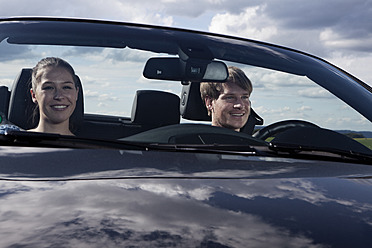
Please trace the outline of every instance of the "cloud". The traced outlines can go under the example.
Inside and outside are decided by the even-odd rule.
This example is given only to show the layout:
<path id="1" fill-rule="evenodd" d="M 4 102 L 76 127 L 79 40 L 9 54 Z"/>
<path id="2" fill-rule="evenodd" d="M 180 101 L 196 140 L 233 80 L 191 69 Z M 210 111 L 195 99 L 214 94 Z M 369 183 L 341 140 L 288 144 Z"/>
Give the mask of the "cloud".
<path id="1" fill-rule="evenodd" d="M 328 91 L 323 88 L 313 88 L 311 87 L 306 89 L 300 90 L 298 90 L 298 95 L 301 96 L 309 98 L 333 98 L 333 97 Z"/>
<path id="2" fill-rule="evenodd" d="M 2 240 L 2 245 L 21 244 L 34 242 L 39 244 L 51 241 L 54 246 L 87 246 L 94 244 L 96 248 L 103 245 L 116 246 L 121 246 L 133 243 L 142 246 L 162 244 L 170 242 L 183 246 L 190 247 L 209 239 L 231 246 L 241 246 L 249 241 L 257 246 L 264 241 L 274 244 L 280 241 L 290 247 L 307 246 L 312 243 L 311 239 L 301 236 L 292 237 L 288 231 L 278 228 L 267 223 L 257 216 L 245 213 L 239 213 L 211 206 L 193 198 L 188 198 L 178 194 L 182 188 L 175 184 L 165 185 L 161 183 L 151 184 L 142 184 L 138 189 L 138 184 L 127 185 L 120 183 L 116 188 L 103 182 L 98 185 L 78 185 L 78 189 L 67 184 L 59 184 L 59 189 L 54 188 L 47 184 L 38 185 L 39 191 L 27 185 L 17 185 L 11 189 L 2 190 L 9 195 L 1 200 L 9 202 L 5 206 L 6 215 L 2 216 L 2 222 L 6 224 L 8 236 Z M 175 190 L 176 194 L 158 194 L 158 192 L 147 191 L 147 189 L 156 184 L 158 190 L 165 192 Z M 22 199 L 28 201 L 27 210 L 22 205 Z M 247 236 L 245 230 L 249 228 L 255 232 Z M 14 232 L 15 228 L 23 233 L 21 237 Z M 105 202 L 98 200 L 103 194 L 105 198 Z M 269 232 L 271 238 L 269 242 L 265 238 Z M 54 214 L 58 208 L 58 215 Z M 194 187 L 195 191 L 201 188 Z M 12 211 L 8 206 L 13 206 Z M 40 209 L 41 205 L 46 207 Z M 39 223 L 43 223 L 42 228 Z"/>
<path id="3" fill-rule="evenodd" d="M 301 106 L 301 107 L 296 110 L 298 111 L 310 111 L 313 109 L 309 106 Z"/>
<path id="4" fill-rule="evenodd" d="M 98 0 L 96 1 L 72 0 L 67 0 L 62 2 L 58 1 L 35 0 L 31 5 L 28 1 L 22 0 L 6 1 L 0 0 L 0 4 L 2 7 L 0 11 L 0 16 L 53 16 L 73 17 L 96 18 L 110 20 L 115 20 L 164 25 L 170 26 L 173 22 L 172 17 L 162 14 L 163 5 L 159 4 L 155 1 L 146 0 L 142 1 Z"/>
<path id="5" fill-rule="evenodd" d="M 276 71 L 265 69 L 254 67 L 250 67 L 244 68 L 242 67 L 246 74 L 250 79 L 252 81 L 254 90 L 257 89 L 264 89 L 267 91 L 275 91 L 284 87 L 288 88 L 292 90 L 295 87 L 303 88 L 315 85 L 308 78 L 300 76 L 295 76 L 291 74 Z"/>
<path id="6" fill-rule="evenodd" d="M 108 0 L 88 1 L 78 0 L 54 1 L 36 0 L 31 4 L 24 0 L 16 0 L 10 1 L 0 0 L 0 16 L 33 16 L 59 16 L 93 18 L 173 26 L 175 18 L 182 17 L 192 20 L 200 18 L 207 13 L 212 13 L 209 30 L 213 32 L 226 33 L 278 43 L 322 55 L 327 51 L 323 46 L 337 50 L 339 46 L 356 51 L 372 51 L 371 33 L 372 27 L 371 15 L 372 1 L 359 0 L 351 1 L 344 1 L 332 0 L 328 1 L 318 0 L 303 2 L 299 5 L 297 0 L 287 0 L 279 1 L 273 0 L 259 1 L 255 0 L 251 1 L 239 0 L 233 2 L 225 0 L 154 0 L 134 1 Z M 339 41 L 336 47 L 332 45 L 335 41 Z M 354 43 L 349 40 L 359 41 Z"/>
<path id="7" fill-rule="evenodd" d="M 363 38 L 359 37 L 360 36 L 350 37 L 342 37 L 342 34 L 338 33 L 334 30 L 330 28 L 326 28 L 325 30 L 320 33 L 320 40 L 324 45 L 333 49 L 348 49 L 352 50 L 361 51 L 372 52 L 372 35 L 368 35 Z"/>
<path id="8" fill-rule="evenodd" d="M 89 55 L 87 54 L 96 55 L 100 55 L 104 50 L 104 48 L 90 47 L 74 47 L 70 49 L 63 53 L 63 56 L 70 57 L 75 57 L 81 55 Z"/>
<path id="9" fill-rule="evenodd" d="M 86 90 L 84 93 L 84 97 L 89 98 L 97 98 L 98 101 L 117 101 L 119 100 L 118 97 L 109 95 L 109 94 L 102 93 L 94 91 Z"/>
<path id="10" fill-rule="evenodd" d="M 221 9 L 219 13 L 215 14 L 210 23 L 209 31 L 217 33 L 221 33 L 264 41 L 285 46 L 307 52 L 324 58 L 331 62 L 338 61 L 334 59 L 334 53 L 340 53 L 344 56 L 356 55 L 365 59 L 371 65 L 372 43 L 372 1 L 359 0 L 353 1 L 339 1 L 335 0 L 327 1 L 317 0 L 298 3 L 296 0 L 287 0 L 281 1 L 268 0 L 264 1 L 245 1 L 240 2 L 240 10 L 225 4 L 220 4 Z M 346 66 L 345 69 L 365 81 L 370 83 L 372 80 L 368 69 L 361 70 L 354 66 L 350 67 Z"/>
<path id="11" fill-rule="evenodd" d="M 265 6 L 255 6 L 257 7 L 247 8 L 239 14 L 223 13 L 225 14 L 218 14 L 213 17 L 211 23 L 209 27 L 209 31 L 219 33 L 229 34 L 243 36 L 248 38 L 269 41 L 271 37 L 275 35 L 278 31 L 276 27 L 274 22 L 264 14 Z"/>
<path id="12" fill-rule="evenodd" d="M 38 56 L 32 51 L 32 49 L 28 46 L 15 46 L 4 43 L 7 41 L 2 41 L 4 42 L 0 42 L 0 54 L 1 54 L 0 58 L 0 62 L 11 61 L 11 60 L 20 59 L 24 59 L 25 57 L 30 58 L 34 58 Z"/>
<path id="13" fill-rule="evenodd" d="M 139 62 L 143 64 L 144 64 L 147 59 L 148 59 L 149 55 L 147 52 L 144 52 L 136 50 L 135 52 L 132 50 L 124 49 L 126 50 L 119 50 L 121 51 L 115 50 L 109 51 L 105 56 L 114 62 L 116 61 L 120 62 L 124 61 L 131 62 Z"/>

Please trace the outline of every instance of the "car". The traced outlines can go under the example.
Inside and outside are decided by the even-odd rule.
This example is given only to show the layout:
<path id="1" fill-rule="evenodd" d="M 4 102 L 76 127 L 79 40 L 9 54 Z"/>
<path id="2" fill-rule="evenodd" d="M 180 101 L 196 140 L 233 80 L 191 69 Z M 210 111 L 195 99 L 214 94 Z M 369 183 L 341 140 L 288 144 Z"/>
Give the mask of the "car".
<path id="1" fill-rule="evenodd" d="M 372 247 L 372 152 L 369 140 L 372 129 L 372 88 L 347 72 L 316 56 L 290 48 L 245 38 L 177 28 L 102 20 L 44 17 L 11 17 L 0 19 L 0 107 L 1 117 L 0 140 L 0 247 Z M 48 56 L 61 57 L 72 64 L 79 79 L 79 95 L 74 114 L 77 125 L 75 136 L 28 131 L 32 126 L 32 102 L 29 84 L 33 66 L 42 58 Z M 200 96 L 200 82 L 225 82 L 228 66 L 236 66 L 242 69 L 252 81 L 251 110 L 247 123 L 239 132 L 213 125 Z M 356 133 L 362 138 L 353 138 Z"/>

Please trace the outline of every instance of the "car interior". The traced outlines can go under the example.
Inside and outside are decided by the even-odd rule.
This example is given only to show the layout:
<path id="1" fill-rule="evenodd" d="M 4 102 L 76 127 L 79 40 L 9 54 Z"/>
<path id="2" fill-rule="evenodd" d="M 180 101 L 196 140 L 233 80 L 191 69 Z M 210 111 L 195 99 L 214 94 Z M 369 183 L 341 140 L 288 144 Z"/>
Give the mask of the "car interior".
<path id="1" fill-rule="evenodd" d="M 75 125 L 71 127 L 77 137 L 85 138 L 111 140 L 118 140 L 134 142 L 180 144 L 210 144 L 263 145 L 263 140 L 281 133 L 271 141 L 279 144 L 288 143 L 301 145 L 304 140 L 310 145 L 317 146 L 322 145 L 326 147 L 337 144 L 339 150 L 351 149 L 365 153 L 370 153 L 370 150 L 351 139 L 330 130 L 323 129 L 312 123 L 300 120 L 282 121 L 255 131 L 256 126 L 262 126 L 264 121 L 252 108 L 247 123 L 239 133 L 222 128 L 218 128 L 203 124 L 192 124 L 184 123 L 180 125 L 181 116 L 184 120 L 210 122 L 211 118 L 208 114 L 200 95 L 200 82 L 182 81 L 182 89 L 179 96 L 173 93 L 156 90 L 136 90 L 132 105 L 131 116 L 127 117 L 84 113 L 84 101 L 83 84 L 78 76 L 76 76 L 79 89 L 79 96 L 76 107 L 70 121 Z M 32 68 L 23 68 L 16 77 L 10 91 L 4 86 L 0 88 L 0 92 L 2 101 L 0 106 L 2 111 L 11 123 L 25 130 L 33 128 L 38 117 L 34 115 L 34 106 L 30 93 Z M 145 76 L 160 79 L 156 75 L 148 75 L 145 68 Z M 170 77 L 174 80 L 174 75 L 163 75 L 161 79 Z M 302 137 L 299 142 L 298 137 Z"/>
<path id="2" fill-rule="evenodd" d="M 86 138 L 105 139 L 118 139 L 123 138 L 152 129 L 175 124 L 180 124 L 181 115 L 185 120 L 196 121 L 211 121 L 201 99 L 198 82 L 183 82 L 181 94 L 181 98 L 177 95 L 169 92 L 154 90 L 137 90 L 133 100 L 131 117 L 111 116 L 92 114 L 84 114 L 84 101 L 83 86 L 78 76 L 79 96 L 76 107 L 71 119 L 74 124 L 74 129 L 77 136 Z M 2 112 L 7 115 L 10 122 L 25 130 L 30 129 L 36 125 L 35 120 L 39 118 L 33 117 L 34 107 L 30 93 L 32 68 L 23 68 L 14 80 L 11 91 L 8 91 L 4 86 L 0 92 L 2 95 L 1 99 L 10 99 L 8 104 L 6 100 L 2 104 Z M 248 134 L 252 135 L 255 125 L 263 125 L 263 119 L 255 113 L 252 108 L 247 124 L 242 128 L 242 132 Z"/>
<path id="3" fill-rule="evenodd" d="M 203 34 L 195 40 L 193 34 L 177 30 L 155 31 L 154 40 L 146 40 L 146 29 L 129 27 L 111 26 L 109 31 L 104 24 L 96 23 L 86 30 L 85 23 L 71 25 L 67 22 L 61 24 L 69 33 L 60 32 L 49 27 L 50 23 L 36 28 L 38 32 L 24 35 L 22 26 L 1 43 L 4 50 L 25 51 L 35 51 L 30 58 L 16 61 L 3 77 L 8 86 L 0 86 L 0 110 L 8 121 L 25 130 L 31 129 L 35 124 L 34 107 L 29 90 L 32 70 L 36 58 L 40 59 L 41 54 L 66 58 L 77 68 L 79 92 L 78 102 L 71 118 L 72 130 L 78 138 L 173 144 L 216 144 L 263 145 L 289 143 L 299 146 L 306 145 L 313 147 L 343 143 L 338 149 L 348 151 L 351 146 L 364 153 L 371 153 L 369 149 L 349 138 L 353 144 L 337 139 L 344 134 L 327 131 L 339 129 L 337 120 L 345 120 L 349 124 L 364 125 L 365 120 L 358 119 L 360 114 L 349 108 L 351 107 L 367 116 L 370 111 L 364 102 L 369 100 L 361 92 L 360 87 L 356 87 L 325 62 L 304 54 L 274 46 L 223 37 L 211 37 Z M 200 82 L 224 82 L 228 76 L 227 65 L 236 65 L 244 68 L 254 84 L 254 92 L 251 99 L 252 105 L 248 121 L 239 132 L 210 126 L 211 118 L 208 114 L 200 95 Z M 78 40 L 70 39 L 84 30 L 84 35 L 78 35 Z M 361 99 L 352 97 L 354 93 L 366 98 Z M 175 39 L 172 32 L 181 34 Z M 100 101 L 99 97 L 112 96 Z M 115 34 L 112 39 L 105 39 L 111 35 Z"/>

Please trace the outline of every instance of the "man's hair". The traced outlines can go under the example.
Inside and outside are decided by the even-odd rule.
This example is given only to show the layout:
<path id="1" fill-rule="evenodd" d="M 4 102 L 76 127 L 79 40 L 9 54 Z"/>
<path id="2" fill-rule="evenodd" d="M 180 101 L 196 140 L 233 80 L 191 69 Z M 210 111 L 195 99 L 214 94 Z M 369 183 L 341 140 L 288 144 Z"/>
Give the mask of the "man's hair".
<path id="1" fill-rule="evenodd" d="M 233 66 L 229 66 L 228 71 L 229 75 L 226 81 L 227 82 L 220 83 L 222 82 L 204 82 L 200 83 L 200 91 L 203 102 L 205 105 L 205 99 L 207 96 L 213 99 L 213 100 L 218 99 L 219 95 L 223 92 L 224 88 L 223 88 L 225 84 L 232 83 L 236 84 L 238 86 L 244 90 L 248 91 L 250 95 L 252 93 L 253 87 L 251 82 L 249 79 L 241 69 L 237 67 Z M 208 114 L 210 115 L 210 110 L 208 110 Z"/>

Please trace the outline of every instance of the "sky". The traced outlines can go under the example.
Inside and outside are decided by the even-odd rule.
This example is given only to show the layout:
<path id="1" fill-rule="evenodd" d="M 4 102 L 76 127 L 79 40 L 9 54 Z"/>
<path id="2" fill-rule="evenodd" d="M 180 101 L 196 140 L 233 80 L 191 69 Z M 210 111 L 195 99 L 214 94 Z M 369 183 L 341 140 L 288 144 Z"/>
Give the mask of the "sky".
<path id="1" fill-rule="evenodd" d="M 355 0 L 351 1 L 339 0 L 279 0 L 140 0 L 97 0 L 93 1 L 81 0 L 67 0 L 63 1 L 37 0 L 32 1 L 24 0 L 0 0 L 0 17 L 17 16 L 55 16 L 93 18 L 150 24 L 185 28 L 226 34 L 269 42 L 304 51 L 323 58 L 349 72 L 368 84 L 372 86 L 372 75 L 371 71 L 372 59 L 372 0 Z"/>
<path id="2" fill-rule="evenodd" d="M 0 17 L 21 16 L 48 16 L 88 18 L 140 23 L 183 28 L 225 34 L 263 41 L 296 49 L 318 56 L 340 67 L 368 84 L 372 86 L 372 0 L 355 0 L 351 1 L 339 0 L 230 0 L 106 0 L 72 0 L 58 1 L 36 0 L 32 1 L 24 0 L 0 0 Z M 271 111 L 278 112 L 278 110 L 272 108 Z"/>

